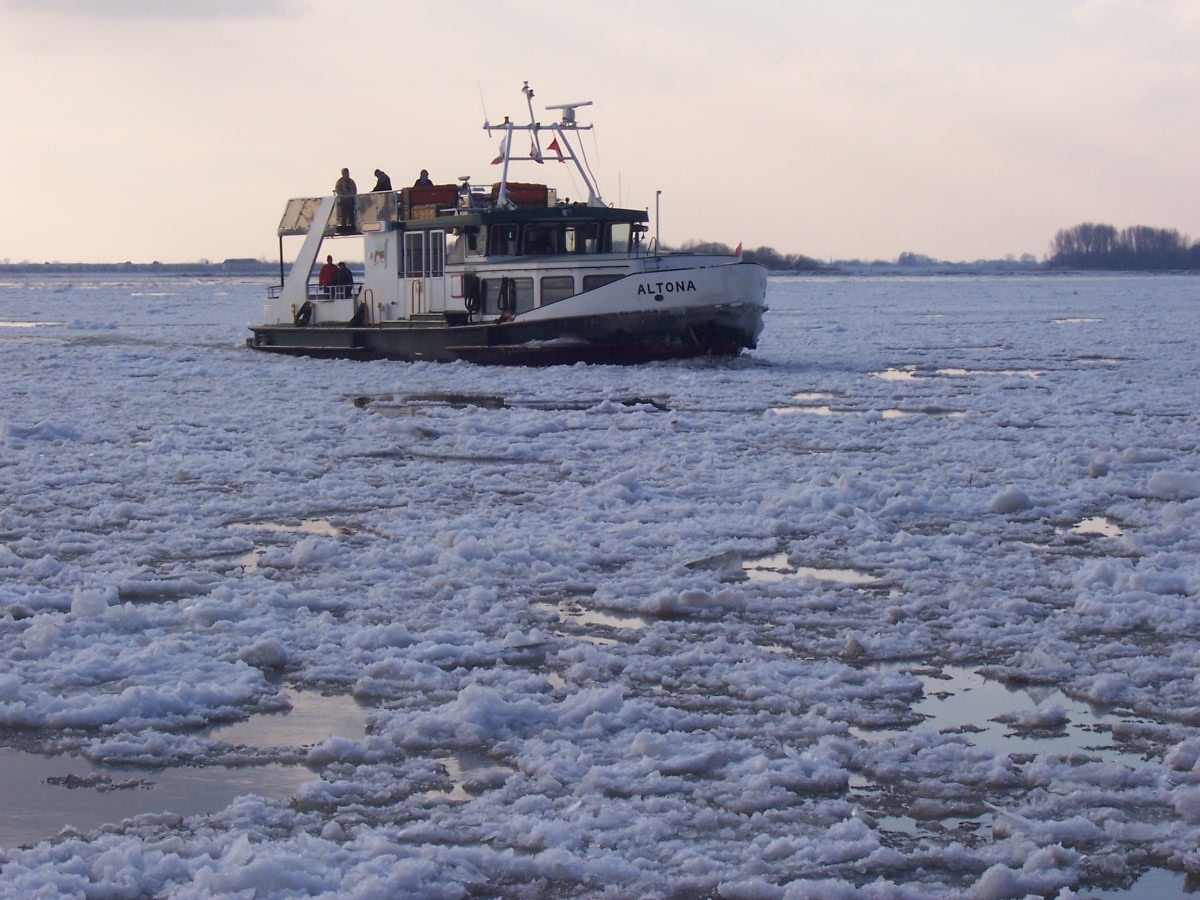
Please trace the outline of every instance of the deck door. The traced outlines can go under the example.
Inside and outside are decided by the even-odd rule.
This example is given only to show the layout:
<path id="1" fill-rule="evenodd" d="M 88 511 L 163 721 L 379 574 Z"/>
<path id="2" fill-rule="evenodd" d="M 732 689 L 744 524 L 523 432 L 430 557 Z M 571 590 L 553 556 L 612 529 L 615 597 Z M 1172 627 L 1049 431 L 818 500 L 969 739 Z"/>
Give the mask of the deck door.
<path id="1" fill-rule="evenodd" d="M 445 233 L 442 229 L 429 231 L 412 231 L 404 233 L 404 255 L 402 299 L 411 315 L 444 312 L 446 291 L 444 273 L 445 251 Z"/>

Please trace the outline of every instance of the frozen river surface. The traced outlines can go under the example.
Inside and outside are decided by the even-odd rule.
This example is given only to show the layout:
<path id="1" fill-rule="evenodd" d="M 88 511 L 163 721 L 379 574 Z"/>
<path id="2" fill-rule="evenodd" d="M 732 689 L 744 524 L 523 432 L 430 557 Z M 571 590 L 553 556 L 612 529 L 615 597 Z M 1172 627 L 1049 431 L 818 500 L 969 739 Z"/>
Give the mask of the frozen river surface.
<path id="1" fill-rule="evenodd" d="M 1200 277 L 773 278 L 761 347 L 733 362 L 535 369 L 285 359 L 245 349 L 246 324 L 259 316 L 262 286 L 230 278 L 31 276 L 0 283 L 0 786 L 0 895 L 101 897 L 540 898 L 606 897 L 864 900 L 1121 896 L 1195 889 L 1200 859 Z"/>

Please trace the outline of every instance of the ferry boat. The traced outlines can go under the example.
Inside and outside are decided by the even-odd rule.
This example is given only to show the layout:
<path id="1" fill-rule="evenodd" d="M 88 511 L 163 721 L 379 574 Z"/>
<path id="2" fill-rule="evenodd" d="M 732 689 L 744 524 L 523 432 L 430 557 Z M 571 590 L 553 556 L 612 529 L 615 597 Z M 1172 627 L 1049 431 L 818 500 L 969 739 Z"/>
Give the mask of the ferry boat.
<path id="1" fill-rule="evenodd" d="M 483 188 L 462 177 L 457 182 L 359 194 L 351 201 L 336 196 L 290 199 L 279 226 L 280 284 L 269 287 L 262 324 L 252 326 L 248 346 L 258 350 L 306 356 L 538 365 L 585 363 L 632 363 L 703 356 L 732 356 L 755 346 L 764 322 L 767 271 L 736 256 L 663 252 L 657 239 L 648 235 L 649 211 L 609 207 L 599 194 L 579 136 L 594 126 L 577 123 L 577 110 L 592 101 L 546 106 L 562 117 L 548 126 L 536 121 L 531 87 L 524 85 L 530 124 L 484 122 L 488 135 L 501 135 L 500 180 Z M 361 237 L 364 258 L 362 278 L 350 286 L 319 287 L 312 274 L 325 242 L 345 236 Z M 569 202 L 546 184 L 509 181 L 510 164 L 517 162 L 572 166 L 587 190 L 587 201 Z M 284 238 L 303 237 L 302 245 L 285 277 Z M 530 141 L 529 155 L 513 155 L 517 140 Z"/>

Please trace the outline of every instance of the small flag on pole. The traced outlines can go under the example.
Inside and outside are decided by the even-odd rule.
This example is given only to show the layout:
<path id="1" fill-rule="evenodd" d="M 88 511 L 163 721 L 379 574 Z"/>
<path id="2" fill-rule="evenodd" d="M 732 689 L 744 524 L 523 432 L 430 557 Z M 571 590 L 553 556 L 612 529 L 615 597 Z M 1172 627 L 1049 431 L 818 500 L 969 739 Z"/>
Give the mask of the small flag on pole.
<path id="1" fill-rule="evenodd" d="M 557 155 L 560 162 L 565 161 L 563 153 L 558 143 L 557 138 L 554 138 L 546 149 L 554 151 Z"/>
<path id="2" fill-rule="evenodd" d="M 539 164 L 543 164 L 542 154 L 535 141 L 531 139 L 530 158 Z"/>
<path id="3" fill-rule="evenodd" d="M 500 164 L 503 162 L 507 154 L 507 139 L 503 137 L 500 143 L 499 154 L 496 158 L 493 159 L 491 164 L 495 165 Z"/>
<path id="4" fill-rule="evenodd" d="M 742 244 L 740 241 L 735 250 L 734 255 L 740 258 L 742 255 Z"/>

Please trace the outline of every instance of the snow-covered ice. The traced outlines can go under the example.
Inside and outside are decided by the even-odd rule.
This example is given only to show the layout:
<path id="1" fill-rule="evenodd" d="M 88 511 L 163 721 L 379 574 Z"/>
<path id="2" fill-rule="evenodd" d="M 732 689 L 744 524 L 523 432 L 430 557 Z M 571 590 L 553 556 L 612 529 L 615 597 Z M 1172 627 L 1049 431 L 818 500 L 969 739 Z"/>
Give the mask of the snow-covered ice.
<path id="1" fill-rule="evenodd" d="M 530 369 L 289 359 L 246 350 L 246 324 L 259 318 L 263 286 L 235 278 L 33 275 L 0 283 L 0 750 L 154 775 L 188 766 L 252 783 L 256 767 L 309 766 L 288 797 L 249 792 L 202 815 L 166 808 L 93 828 L 53 829 L 0 852 L 0 895 L 107 897 L 464 897 L 962 898 L 1073 897 L 1128 884 L 1146 869 L 1200 874 L 1200 277 L 773 278 L 761 347 L 735 361 Z M 280 709 L 301 693 L 351 696 L 363 707 L 367 729 L 288 746 L 223 727 Z"/>

